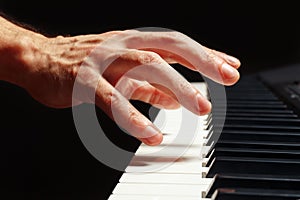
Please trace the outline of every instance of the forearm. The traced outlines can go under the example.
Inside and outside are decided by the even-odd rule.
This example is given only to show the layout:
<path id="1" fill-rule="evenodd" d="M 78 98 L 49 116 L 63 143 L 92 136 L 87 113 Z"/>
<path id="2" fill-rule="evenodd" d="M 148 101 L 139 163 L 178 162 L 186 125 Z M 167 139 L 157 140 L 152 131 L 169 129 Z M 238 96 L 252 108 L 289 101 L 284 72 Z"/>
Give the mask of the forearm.
<path id="1" fill-rule="evenodd" d="M 41 43 L 45 37 L 37 33 L 27 30 L 8 21 L 0 16 L 0 80 L 4 80 L 21 86 L 24 81 L 25 75 L 24 73 L 28 71 L 28 63 L 33 59 L 34 51 L 35 47 L 37 43 Z"/>

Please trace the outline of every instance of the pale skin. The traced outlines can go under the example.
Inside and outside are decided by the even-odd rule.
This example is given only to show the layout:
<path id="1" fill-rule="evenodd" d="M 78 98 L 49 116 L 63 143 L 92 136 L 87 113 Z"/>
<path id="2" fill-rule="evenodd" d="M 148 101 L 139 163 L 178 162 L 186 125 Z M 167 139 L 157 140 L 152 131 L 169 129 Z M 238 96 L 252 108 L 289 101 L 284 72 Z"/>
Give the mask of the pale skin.
<path id="1" fill-rule="evenodd" d="M 80 69 L 84 69 L 85 75 L 80 79 L 79 83 L 84 89 L 88 90 L 96 86 L 93 100 L 78 97 L 75 104 L 88 103 L 94 103 L 131 134 L 147 145 L 159 145 L 163 139 L 163 135 L 151 122 L 129 103 L 128 98 L 145 102 L 161 108 L 174 109 L 182 105 L 194 113 L 201 115 L 210 112 L 211 104 L 189 83 L 171 67 L 169 63 L 179 63 L 188 68 L 199 72 L 217 82 L 226 85 L 233 85 L 238 81 L 239 77 L 238 69 L 241 63 L 238 59 L 221 52 L 207 48 L 181 35 L 168 32 L 163 32 L 113 31 L 100 34 L 83 35 L 68 37 L 59 36 L 50 38 L 39 33 L 28 30 L 14 24 L 0 16 L 0 79 L 17 85 L 27 90 L 30 95 L 42 104 L 56 108 L 65 108 L 73 106 L 75 101 L 72 97 L 74 83 Z M 140 65 L 148 65 L 145 74 L 137 73 L 125 78 L 121 76 Z M 116 57 L 103 74 L 97 65 L 104 58 Z M 94 55 L 99 53 L 99 60 L 93 62 L 88 59 L 92 51 Z M 115 107 L 119 115 L 117 121 L 112 111 Z M 105 44 L 95 51 L 93 50 L 101 44 Z M 118 40 L 110 41 L 114 37 L 118 37 Z M 117 86 L 122 81 L 122 87 Z M 157 83 L 164 82 L 163 86 Z M 161 48 L 162 43 L 165 50 Z M 131 96 L 128 97 L 128 90 Z"/>

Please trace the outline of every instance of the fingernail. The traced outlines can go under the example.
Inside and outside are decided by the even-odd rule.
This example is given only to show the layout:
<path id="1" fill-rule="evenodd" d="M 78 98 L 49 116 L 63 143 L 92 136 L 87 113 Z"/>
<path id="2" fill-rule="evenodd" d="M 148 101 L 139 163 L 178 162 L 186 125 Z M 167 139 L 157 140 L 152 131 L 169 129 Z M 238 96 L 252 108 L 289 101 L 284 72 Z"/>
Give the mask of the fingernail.
<path id="1" fill-rule="evenodd" d="M 240 61 L 236 58 L 232 56 L 228 55 L 226 55 L 226 60 L 227 58 L 228 62 L 233 63 L 237 65 L 241 64 L 240 63 Z"/>
<path id="2" fill-rule="evenodd" d="M 149 125 L 144 129 L 144 133 L 143 134 L 145 137 L 146 138 L 152 137 L 160 133 L 160 130 L 155 127 L 154 127 L 150 125 Z"/>
<path id="3" fill-rule="evenodd" d="M 142 138 L 143 142 L 147 144 L 148 145 L 157 145 L 161 143 L 162 141 L 162 137 L 163 137 L 160 131 L 157 131 L 154 127 L 148 126 L 147 128 L 146 126 L 145 132 L 150 133 L 148 134 L 152 136 L 146 138 Z"/>
<path id="4" fill-rule="evenodd" d="M 159 145 L 162 141 L 163 136 L 161 135 L 163 134 L 157 134 L 157 135 L 147 138 L 144 139 L 144 143 L 151 146 Z"/>
<path id="5" fill-rule="evenodd" d="M 226 63 L 223 63 L 222 67 L 221 68 L 222 74 L 225 79 L 232 79 L 237 76 L 237 72 L 236 69 L 235 69 L 231 66 Z"/>
<path id="6" fill-rule="evenodd" d="M 198 108 L 200 115 L 203 115 L 209 113 L 211 110 L 211 103 L 200 94 L 199 93 L 196 95 L 198 102 Z"/>

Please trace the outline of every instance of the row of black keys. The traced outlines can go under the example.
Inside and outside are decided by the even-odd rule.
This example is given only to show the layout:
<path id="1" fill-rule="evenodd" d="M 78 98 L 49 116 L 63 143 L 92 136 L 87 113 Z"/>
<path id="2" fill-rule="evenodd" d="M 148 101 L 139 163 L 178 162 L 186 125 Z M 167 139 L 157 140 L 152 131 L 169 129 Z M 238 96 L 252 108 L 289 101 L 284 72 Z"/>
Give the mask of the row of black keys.
<path id="1" fill-rule="evenodd" d="M 300 199 L 300 119 L 294 111 L 270 91 L 264 84 L 252 78 L 242 80 L 237 85 L 227 89 L 227 114 L 224 126 L 220 137 L 213 150 L 209 155 L 210 159 L 207 165 L 211 167 L 206 177 L 214 177 L 215 180 L 206 197 L 218 200 L 250 200 L 254 199 L 271 200 L 281 200 Z M 222 127 L 214 123 L 214 119 L 223 116 L 218 116 L 218 109 L 222 108 L 216 103 L 213 107 L 213 116 L 210 116 L 210 126 L 213 126 L 212 131 Z"/>

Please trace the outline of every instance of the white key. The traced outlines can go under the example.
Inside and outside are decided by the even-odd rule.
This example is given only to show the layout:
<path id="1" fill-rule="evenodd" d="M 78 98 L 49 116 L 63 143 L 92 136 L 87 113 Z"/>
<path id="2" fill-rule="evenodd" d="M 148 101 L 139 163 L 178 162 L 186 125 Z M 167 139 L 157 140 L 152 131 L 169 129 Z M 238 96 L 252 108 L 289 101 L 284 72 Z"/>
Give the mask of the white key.
<path id="1" fill-rule="evenodd" d="M 161 109 L 155 119 L 153 123 L 164 133 L 168 133 L 171 134 L 176 133 L 179 131 L 180 127 L 180 123 L 182 120 L 182 107 L 179 108 L 174 110 L 171 110 Z"/>
<path id="2" fill-rule="evenodd" d="M 208 160 L 207 158 L 201 158 L 202 154 L 206 154 L 210 147 L 203 146 L 208 137 L 210 130 L 204 130 L 207 126 L 208 115 L 202 116 L 195 116 L 181 106 L 178 110 L 160 110 L 153 123 L 165 133 L 163 141 L 161 145 L 154 147 L 150 147 L 143 144 L 139 147 L 125 172 L 120 179 L 120 183 L 115 188 L 109 200 L 174 200 L 184 199 L 187 200 L 209 200 L 205 198 L 201 198 L 205 192 L 207 192 L 214 179 L 202 178 L 209 171 L 209 167 L 203 167 Z M 206 83 L 191 83 L 197 87 L 204 96 L 207 96 Z M 180 129 L 187 135 L 180 135 L 180 140 L 174 141 Z M 196 117 L 189 121 L 190 118 L 181 119 L 184 117 Z M 183 119 L 186 124 L 182 127 Z M 189 140 L 183 141 L 189 137 Z M 166 152 L 166 146 L 169 146 Z M 144 173 L 146 172 L 155 172 L 153 173 Z"/>
<path id="3" fill-rule="evenodd" d="M 173 174 L 153 173 L 124 173 L 120 179 L 120 183 L 158 183 L 179 184 L 198 184 L 209 185 L 213 182 L 213 178 L 202 178 L 202 174 Z"/>
<path id="4" fill-rule="evenodd" d="M 182 145 L 191 146 L 202 145 L 204 141 L 205 143 L 205 138 L 202 138 L 205 136 L 206 132 L 202 131 L 200 133 L 193 138 L 187 138 L 184 140 L 180 140 L 184 137 L 181 137 L 181 139 L 177 138 L 175 141 L 175 138 L 171 136 L 164 136 L 163 141 L 161 145 L 161 146 L 172 145 Z M 188 143 L 192 143 L 187 145 L 187 139 L 190 139 L 190 141 L 188 141 Z M 145 146 L 147 145 L 142 145 Z"/>
<path id="5" fill-rule="evenodd" d="M 207 96 L 208 95 L 207 92 L 207 86 L 205 82 L 192 82 L 194 83 L 190 83 L 197 88 L 201 93 L 203 96 Z"/>
<path id="6" fill-rule="evenodd" d="M 188 157 L 184 158 L 180 158 L 176 160 L 173 159 L 175 158 L 167 157 L 153 157 L 143 158 L 135 156 L 134 157 L 125 171 L 128 172 L 154 172 L 159 173 L 157 172 L 164 173 L 186 173 L 188 174 L 193 173 L 200 174 L 204 173 L 208 171 L 208 167 L 202 167 L 202 162 L 204 162 L 202 159 L 198 158 Z"/>
<path id="7" fill-rule="evenodd" d="M 181 195 L 181 197 L 168 195 L 161 196 L 155 195 L 128 195 L 112 194 L 109 198 L 108 200 L 211 200 L 207 198 L 191 197 L 184 197 L 184 199 Z"/>
<path id="8" fill-rule="evenodd" d="M 145 195 L 157 195 L 159 196 L 164 195 L 185 196 L 187 197 L 192 196 L 201 198 L 203 194 L 203 192 L 208 190 L 209 185 L 203 185 L 181 184 L 149 184 L 137 183 L 139 184 L 133 183 L 119 183 L 115 188 L 113 191 L 113 194 L 124 194 Z"/>
<path id="9" fill-rule="evenodd" d="M 139 148 L 136 153 L 135 156 L 145 157 L 149 156 L 164 157 L 169 157 L 180 156 L 181 154 L 181 157 L 200 157 L 200 153 L 202 148 L 203 148 L 203 145 L 193 145 L 189 147 L 175 146 L 169 146 L 165 147 L 163 146 L 157 147 L 153 147 L 153 148 L 148 146 L 146 147 Z"/>
<path id="10" fill-rule="evenodd" d="M 185 108 L 184 107 L 180 107 L 180 108 L 173 110 L 161 109 L 158 114 L 153 123 L 160 129 L 162 133 L 166 133 L 168 135 L 177 135 L 179 131 L 183 128 L 185 128 L 185 129 L 181 131 L 186 131 L 188 134 L 191 130 L 193 132 L 189 133 L 192 134 L 195 132 L 199 132 L 204 129 L 207 125 L 203 125 L 207 123 L 207 115 L 205 116 L 199 116 L 192 113 Z M 182 126 L 185 125 L 185 127 Z"/>

